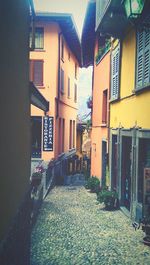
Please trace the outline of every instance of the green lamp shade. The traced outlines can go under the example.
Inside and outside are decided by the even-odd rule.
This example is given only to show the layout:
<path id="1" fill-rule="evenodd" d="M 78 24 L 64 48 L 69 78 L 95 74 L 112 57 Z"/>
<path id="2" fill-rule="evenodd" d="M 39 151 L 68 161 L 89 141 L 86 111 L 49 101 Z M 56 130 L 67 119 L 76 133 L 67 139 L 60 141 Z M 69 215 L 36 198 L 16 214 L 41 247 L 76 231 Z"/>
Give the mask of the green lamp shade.
<path id="1" fill-rule="evenodd" d="M 130 18 L 137 18 L 142 12 L 144 6 L 145 0 L 124 0 L 124 5 L 127 17 Z"/>

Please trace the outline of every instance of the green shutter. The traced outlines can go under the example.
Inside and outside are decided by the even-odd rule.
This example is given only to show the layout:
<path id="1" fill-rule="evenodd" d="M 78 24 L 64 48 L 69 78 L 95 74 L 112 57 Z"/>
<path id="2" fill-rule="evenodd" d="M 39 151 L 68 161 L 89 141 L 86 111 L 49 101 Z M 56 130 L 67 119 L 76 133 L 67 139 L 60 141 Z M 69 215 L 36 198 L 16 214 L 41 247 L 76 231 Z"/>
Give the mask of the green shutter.
<path id="1" fill-rule="evenodd" d="M 142 30 L 137 32 L 137 64 L 136 83 L 136 87 L 137 89 L 145 86 L 150 83 L 150 31 Z"/>
<path id="2" fill-rule="evenodd" d="M 150 33 L 148 30 L 147 32 L 145 31 L 144 33 L 145 37 L 144 35 L 145 39 L 144 56 L 144 78 L 143 76 L 144 80 L 144 84 L 148 84 L 150 81 Z"/>
<path id="3" fill-rule="evenodd" d="M 142 30 L 141 32 L 137 32 L 137 70 L 136 85 L 137 88 L 141 87 L 143 83 L 143 79 L 144 65 L 143 57 L 144 45 L 144 33 Z"/>
<path id="4" fill-rule="evenodd" d="M 111 65 L 111 99 L 117 99 L 119 95 L 119 68 L 120 62 L 119 64 L 120 58 L 120 46 L 121 45 L 117 46 L 115 50 L 112 52 Z"/>

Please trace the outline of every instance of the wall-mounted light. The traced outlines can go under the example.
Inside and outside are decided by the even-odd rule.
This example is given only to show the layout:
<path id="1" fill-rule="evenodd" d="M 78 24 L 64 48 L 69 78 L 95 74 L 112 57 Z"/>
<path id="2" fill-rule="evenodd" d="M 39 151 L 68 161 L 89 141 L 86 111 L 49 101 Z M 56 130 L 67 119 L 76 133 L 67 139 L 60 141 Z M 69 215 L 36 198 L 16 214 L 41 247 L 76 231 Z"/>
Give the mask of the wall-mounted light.
<path id="1" fill-rule="evenodd" d="M 145 2 L 145 0 L 123 0 L 122 3 L 124 6 L 127 17 L 127 18 L 131 19 L 135 19 L 139 17 L 142 12 Z"/>

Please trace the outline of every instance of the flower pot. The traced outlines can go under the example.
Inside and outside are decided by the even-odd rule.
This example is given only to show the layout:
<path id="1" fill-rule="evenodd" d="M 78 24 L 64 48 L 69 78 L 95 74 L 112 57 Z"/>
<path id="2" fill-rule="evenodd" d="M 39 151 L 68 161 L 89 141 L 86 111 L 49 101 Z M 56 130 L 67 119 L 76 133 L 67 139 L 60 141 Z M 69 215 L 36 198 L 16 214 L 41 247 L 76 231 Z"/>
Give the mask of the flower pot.
<path id="1" fill-rule="evenodd" d="M 150 246 L 150 236 L 147 236 L 143 238 L 143 243 L 146 245 Z"/>

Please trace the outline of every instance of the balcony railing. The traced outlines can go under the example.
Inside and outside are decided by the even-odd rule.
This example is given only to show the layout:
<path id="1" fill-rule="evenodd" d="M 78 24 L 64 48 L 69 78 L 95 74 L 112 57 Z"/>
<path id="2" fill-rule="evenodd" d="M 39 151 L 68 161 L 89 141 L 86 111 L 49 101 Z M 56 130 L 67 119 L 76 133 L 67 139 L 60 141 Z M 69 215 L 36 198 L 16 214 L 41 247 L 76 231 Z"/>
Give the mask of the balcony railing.
<path id="1" fill-rule="evenodd" d="M 96 53 L 95 60 L 96 64 L 98 64 L 104 56 L 109 50 L 111 46 L 110 40 L 107 40 L 104 46 L 100 47 L 97 54 Z"/>

